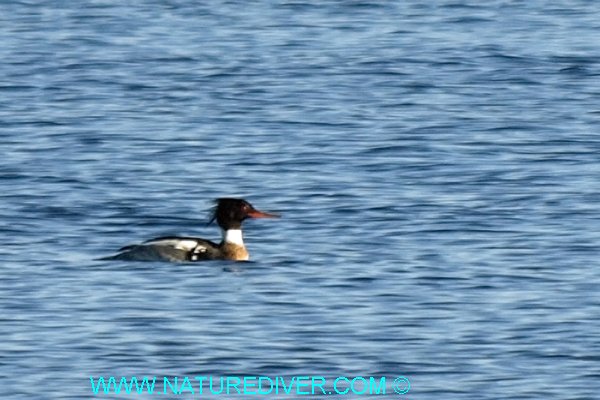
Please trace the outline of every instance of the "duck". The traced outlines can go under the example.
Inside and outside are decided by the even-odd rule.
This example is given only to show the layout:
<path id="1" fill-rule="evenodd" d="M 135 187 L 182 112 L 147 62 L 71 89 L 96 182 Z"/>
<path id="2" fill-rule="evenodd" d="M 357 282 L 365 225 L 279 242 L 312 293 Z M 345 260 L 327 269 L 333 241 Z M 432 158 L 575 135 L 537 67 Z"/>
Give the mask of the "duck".
<path id="1" fill-rule="evenodd" d="M 103 259 L 135 261 L 159 261 L 182 262 L 193 262 L 211 260 L 249 261 L 250 256 L 243 239 L 242 224 L 246 219 L 269 218 L 280 218 L 278 214 L 260 211 L 243 198 L 219 198 L 215 200 L 216 205 L 213 210 L 212 217 L 209 224 L 215 221 L 220 228 L 222 237 L 219 243 L 202 238 L 182 236 L 164 236 L 148 240 L 138 244 L 133 244 L 120 248 L 117 254 Z"/>

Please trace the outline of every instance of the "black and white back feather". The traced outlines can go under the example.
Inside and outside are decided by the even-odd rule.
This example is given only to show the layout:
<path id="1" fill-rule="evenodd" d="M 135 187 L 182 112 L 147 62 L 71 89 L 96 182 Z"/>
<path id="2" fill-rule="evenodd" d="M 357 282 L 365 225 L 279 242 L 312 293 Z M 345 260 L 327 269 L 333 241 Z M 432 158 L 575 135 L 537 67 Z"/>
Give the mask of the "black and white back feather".
<path id="1" fill-rule="evenodd" d="M 115 260 L 146 261 L 169 261 L 173 262 L 182 261 L 197 261 L 207 259 L 213 259 L 218 252 L 218 244 L 208 240 L 190 237 L 180 237 L 169 236 L 152 239 L 144 242 L 140 244 L 130 245 L 120 248 L 118 254 L 108 258 Z"/>

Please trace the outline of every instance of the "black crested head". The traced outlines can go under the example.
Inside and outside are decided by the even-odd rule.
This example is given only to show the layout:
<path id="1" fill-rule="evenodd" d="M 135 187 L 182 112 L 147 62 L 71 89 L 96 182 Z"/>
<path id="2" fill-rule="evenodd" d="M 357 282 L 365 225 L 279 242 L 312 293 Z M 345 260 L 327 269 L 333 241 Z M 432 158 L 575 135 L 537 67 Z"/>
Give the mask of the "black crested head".
<path id="1" fill-rule="evenodd" d="M 240 229 L 243 221 L 248 218 L 277 218 L 279 215 L 263 212 L 255 209 L 250 203 L 243 199 L 231 198 L 220 198 L 215 201 L 216 205 L 213 211 L 212 218 L 209 223 L 211 223 L 216 220 L 218 225 L 224 230 L 233 229 Z"/>

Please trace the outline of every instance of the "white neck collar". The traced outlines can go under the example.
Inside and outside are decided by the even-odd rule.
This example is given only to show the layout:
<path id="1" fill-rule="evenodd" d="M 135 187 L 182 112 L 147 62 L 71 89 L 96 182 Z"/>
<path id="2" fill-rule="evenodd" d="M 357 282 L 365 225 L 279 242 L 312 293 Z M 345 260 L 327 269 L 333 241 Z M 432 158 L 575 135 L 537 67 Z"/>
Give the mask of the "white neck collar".
<path id="1" fill-rule="evenodd" d="M 230 229 L 222 231 L 222 237 L 224 242 L 237 245 L 240 246 L 244 246 L 242 234 L 242 231 L 239 229 Z"/>

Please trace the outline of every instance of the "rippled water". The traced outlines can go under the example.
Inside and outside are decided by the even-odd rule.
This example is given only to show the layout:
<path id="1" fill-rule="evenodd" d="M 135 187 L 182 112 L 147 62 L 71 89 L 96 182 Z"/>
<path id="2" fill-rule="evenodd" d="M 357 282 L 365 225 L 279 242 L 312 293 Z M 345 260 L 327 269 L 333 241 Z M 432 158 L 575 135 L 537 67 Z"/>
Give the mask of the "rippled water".
<path id="1" fill-rule="evenodd" d="M 261 2 L 213 1 L 202 5 L 176 0 L 137 2 L 6 2 L 0 5 L 0 179 L 1 259 L 0 390 L 1 398 L 92 398 L 89 376 L 130 375 L 405 376 L 412 381 L 408 399 L 597 398 L 600 387 L 599 207 L 600 101 L 600 10 L 594 1 L 390 2 Z M 218 229 L 205 225 L 212 198 L 243 195 L 259 208 L 284 214 L 281 220 L 249 221 L 245 234 L 253 262 L 182 264 L 94 261 L 124 245 L 168 233 L 219 239 Z"/>

